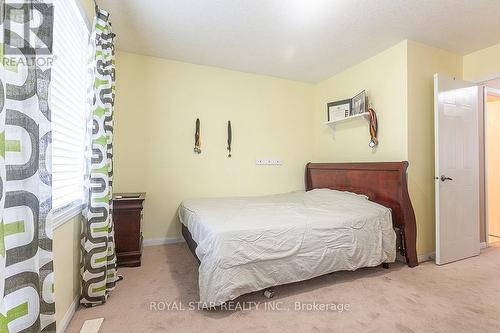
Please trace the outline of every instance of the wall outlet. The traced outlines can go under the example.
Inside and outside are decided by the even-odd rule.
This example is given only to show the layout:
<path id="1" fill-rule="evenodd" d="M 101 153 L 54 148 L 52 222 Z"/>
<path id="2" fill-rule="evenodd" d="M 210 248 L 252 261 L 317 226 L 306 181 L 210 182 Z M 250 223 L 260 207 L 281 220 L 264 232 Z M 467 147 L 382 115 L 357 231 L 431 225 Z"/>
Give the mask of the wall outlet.
<path id="1" fill-rule="evenodd" d="M 256 165 L 266 165 L 273 166 L 271 165 L 278 166 L 279 166 L 283 164 L 283 161 L 279 159 L 271 158 L 257 158 L 256 161 Z"/>

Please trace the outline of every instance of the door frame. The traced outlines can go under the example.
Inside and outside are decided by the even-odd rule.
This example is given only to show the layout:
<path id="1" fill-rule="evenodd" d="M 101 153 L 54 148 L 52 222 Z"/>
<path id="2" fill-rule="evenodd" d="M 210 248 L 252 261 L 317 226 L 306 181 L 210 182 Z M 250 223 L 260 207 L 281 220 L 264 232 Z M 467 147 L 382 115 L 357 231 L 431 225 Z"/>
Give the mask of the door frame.
<path id="1" fill-rule="evenodd" d="M 483 106 L 479 108 L 482 112 L 482 120 L 480 128 L 480 140 L 482 140 L 481 149 L 482 154 L 482 158 L 480 158 L 480 163 L 483 162 L 483 176 L 480 181 L 483 185 L 483 192 L 484 202 L 480 205 L 481 215 L 484 219 L 484 233 L 485 238 L 484 247 L 489 247 L 489 223 L 488 208 L 489 204 L 488 191 L 488 180 L 489 180 L 487 167 L 488 163 L 488 157 L 487 150 L 488 146 L 487 133 L 487 120 L 488 116 L 487 111 L 487 100 L 489 91 L 494 91 L 500 95 L 500 89 L 493 88 L 488 86 L 488 82 L 497 79 L 492 79 L 490 80 L 481 82 L 480 85 L 482 94 L 483 94 L 482 102 Z M 496 78 L 500 80 L 500 77 Z"/>

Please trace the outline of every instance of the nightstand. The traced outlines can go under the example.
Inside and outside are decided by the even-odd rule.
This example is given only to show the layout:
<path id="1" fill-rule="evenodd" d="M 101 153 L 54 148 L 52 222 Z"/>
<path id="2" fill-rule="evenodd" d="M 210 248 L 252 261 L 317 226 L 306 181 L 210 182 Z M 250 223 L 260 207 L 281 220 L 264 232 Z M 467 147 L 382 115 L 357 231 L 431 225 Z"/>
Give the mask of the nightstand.
<path id="1" fill-rule="evenodd" d="M 136 267 L 141 265 L 142 247 L 142 243 L 143 239 L 141 230 L 143 204 L 146 193 L 142 192 L 138 193 L 115 193 L 113 196 L 113 213 L 112 213 L 115 232 L 115 244 L 118 266 Z"/>

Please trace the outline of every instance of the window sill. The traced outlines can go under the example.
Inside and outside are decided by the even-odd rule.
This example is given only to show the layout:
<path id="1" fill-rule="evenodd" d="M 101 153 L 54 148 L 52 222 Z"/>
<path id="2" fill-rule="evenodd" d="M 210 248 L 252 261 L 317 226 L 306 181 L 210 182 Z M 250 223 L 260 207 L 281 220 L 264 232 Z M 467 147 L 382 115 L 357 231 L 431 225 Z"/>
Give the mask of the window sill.
<path id="1" fill-rule="evenodd" d="M 52 230 L 55 230 L 63 225 L 82 212 L 84 207 L 84 204 L 79 204 L 75 203 L 75 204 L 68 205 L 67 207 L 63 208 L 56 212 L 50 217 L 50 221 L 52 225 Z"/>

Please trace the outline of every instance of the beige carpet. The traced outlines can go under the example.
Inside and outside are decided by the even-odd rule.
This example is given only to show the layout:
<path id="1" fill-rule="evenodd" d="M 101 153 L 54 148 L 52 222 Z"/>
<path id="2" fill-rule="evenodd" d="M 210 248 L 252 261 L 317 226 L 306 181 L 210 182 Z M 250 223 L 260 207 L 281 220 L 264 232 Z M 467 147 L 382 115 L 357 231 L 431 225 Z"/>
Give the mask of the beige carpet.
<path id="1" fill-rule="evenodd" d="M 260 292 L 241 297 L 232 306 L 241 308 L 223 311 L 189 310 L 190 303 L 197 300 L 197 265 L 186 246 L 180 244 L 145 248 L 142 268 L 123 268 L 119 271 L 125 278 L 111 295 L 105 305 L 89 309 L 78 309 L 67 332 L 78 332 L 85 320 L 100 317 L 106 317 L 100 332 L 208 332 L 428 332 L 500 332 L 500 247 L 491 247 L 482 251 L 480 256 L 439 267 L 430 261 L 412 269 L 400 264 L 393 265 L 391 269 L 373 268 L 359 270 L 355 272 L 340 272 L 303 282 L 277 287 L 275 299 L 265 299 Z M 349 304 L 350 310 L 341 312 L 334 311 L 333 304 Z M 300 311 L 295 310 L 296 301 L 305 308 Z M 151 308 L 151 302 L 156 302 L 156 310 Z M 176 301 L 177 307 L 171 305 L 169 311 L 166 307 Z M 316 311 L 311 308 L 316 301 Z"/>

